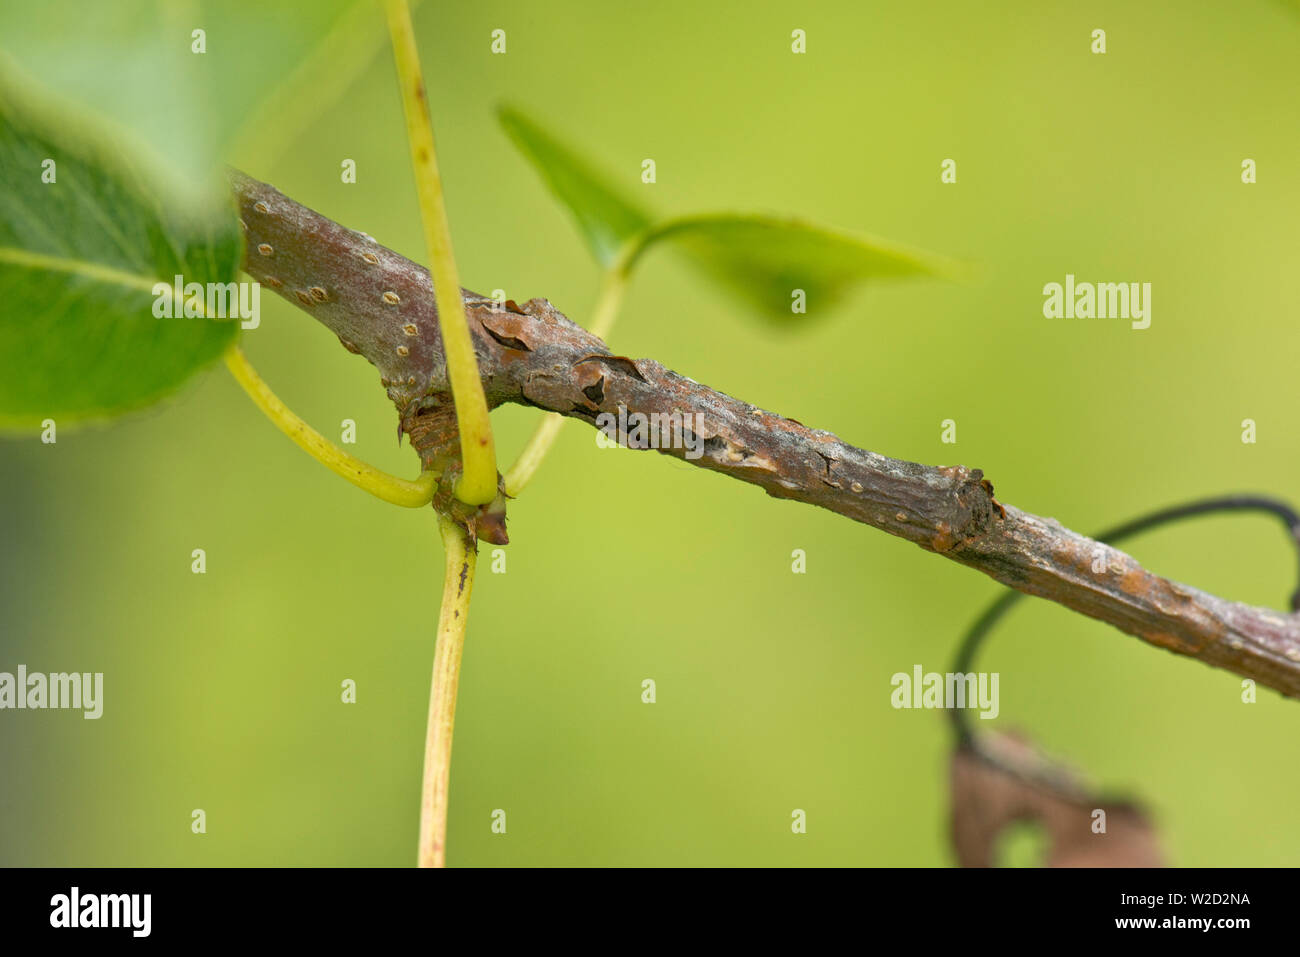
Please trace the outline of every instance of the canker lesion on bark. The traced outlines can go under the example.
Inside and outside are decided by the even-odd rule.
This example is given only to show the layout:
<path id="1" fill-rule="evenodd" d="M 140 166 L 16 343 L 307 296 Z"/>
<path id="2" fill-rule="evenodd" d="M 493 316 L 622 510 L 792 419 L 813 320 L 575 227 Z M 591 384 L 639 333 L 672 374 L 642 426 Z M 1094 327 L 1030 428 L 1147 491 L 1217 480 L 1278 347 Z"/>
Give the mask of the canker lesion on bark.
<path id="1" fill-rule="evenodd" d="M 690 459 L 680 447 L 657 451 L 762 488 L 771 496 L 816 505 L 894 535 L 980 571 L 1011 588 L 1053 601 L 1155 645 L 1251 679 L 1289 696 L 1300 695 L 1300 617 L 1226 600 L 1150 573 L 1125 553 L 994 499 L 993 486 L 978 468 L 918 465 L 848 445 L 835 436 L 733 398 L 648 360 L 619 356 L 540 297 L 518 306 L 462 290 L 489 408 L 515 402 L 596 424 L 597 415 L 623 408 L 647 415 L 703 415 L 702 456 Z M 429 274 L 425 268 L 241 173 L 230 172 L 249 251 L 269 245 L 274 255 L 248 254 L 243 267 L 248 274 L 331 329 L 349 351 L 362 355 L 375 366 L 424 468 L 443 472 L 441 508 L 456 508 L 449 496 L 458 470 L 459 442 Z M 455 515 L 486 541 L 505 542 L 504 494 L 492 505 Z"/>

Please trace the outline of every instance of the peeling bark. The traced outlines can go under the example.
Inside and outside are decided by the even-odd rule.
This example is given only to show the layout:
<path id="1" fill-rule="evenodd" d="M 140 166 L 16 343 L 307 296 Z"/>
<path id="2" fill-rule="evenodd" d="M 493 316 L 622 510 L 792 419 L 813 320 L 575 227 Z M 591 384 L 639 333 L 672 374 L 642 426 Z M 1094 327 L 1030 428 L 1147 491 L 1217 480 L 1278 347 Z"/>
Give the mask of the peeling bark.
<path id="1" fill-rule="evenodd" d="M 834 436 L 725 395 L 649 360 L 621 357 L 540 298 L 517 307 L 462 290 L 489 408 L 516 402 L 594 423 L 598 414 L 619 412 L 702 417 L 703 455 L 692 460 L 681 447 L 658 451 L 763 488 L 771 496 L 816 505 L 913 542 L 1031 595 L 1047 598 L 1157 646 L 1255 680 L 1288 696 L 1300 695 L 1300 617 L 1231 602 L 1152 574 L 1126 554 L 1066 529 L 1057 522 L 999 504 L 979 468 L 923 466 L 850 446 Z M 267 185 L 231 172 L 247 242 L 245 271 L 332 330 L 349 350 L 367 358 L 375 367 L 424 466 L 455 474 L 458 437 L 428 270 L 295 202 Z M 500 504 L 491 511 L 458 515 L 488 541 L 505 540 Z M 1105 571 L 1092 571 L 1099 554 L 1105 557 Z M 443 489 L 443 507 L 455 506 Z"/>

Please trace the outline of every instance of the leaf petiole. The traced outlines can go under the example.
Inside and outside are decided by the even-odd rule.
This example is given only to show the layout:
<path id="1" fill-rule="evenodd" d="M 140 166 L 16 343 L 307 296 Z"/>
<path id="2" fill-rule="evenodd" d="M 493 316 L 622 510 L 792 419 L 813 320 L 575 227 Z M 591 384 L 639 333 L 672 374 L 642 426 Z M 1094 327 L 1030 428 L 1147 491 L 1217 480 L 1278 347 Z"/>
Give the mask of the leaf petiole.
<path id="1" fill-rule="evenodd" d="M 458 682 L 472 588 L 476 569 L 477 547 L 464 527 L 440 515 L 440 530 L 445 552 L 445 569 L 430 696 L 423 777 L 418 862 L 419 867 L 445 867 L 445 852 L 450 766 Z"/>
<path id="2" fill-rule="evenodd" d="M 238 347 L 233 345 L 224 355 L 225 364 L 237 382 L 270 420 L 301 448 L 323 465 L 358 487 L 391 504 L 412 508 L 427 506 L 432 501 L 439 475 L 427 471 L 414 481 L 398 478 L 380 470 L 342 450 L 316 431 L 282 402 L 258 374 Z"/>
<path id="3" fill-rule="evenodd" d="M 397 70 L 428 253 L 439 324 L 458 423 L 463 471 L 456 488 L 456 496 L 468 505 L 486 505 L 495 499 L 498 492 L 498 475 L 489 413 L 461 295 L 461 289 L 453 252 L 430 115 L 407 0 L 384 0 Z"/>

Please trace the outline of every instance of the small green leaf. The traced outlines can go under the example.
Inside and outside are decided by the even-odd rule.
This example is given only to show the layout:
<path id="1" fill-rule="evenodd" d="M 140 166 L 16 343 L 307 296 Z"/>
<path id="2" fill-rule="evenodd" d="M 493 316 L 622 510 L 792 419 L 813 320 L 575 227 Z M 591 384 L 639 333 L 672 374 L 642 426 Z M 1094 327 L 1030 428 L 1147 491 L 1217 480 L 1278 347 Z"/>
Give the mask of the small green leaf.
<path id="1" fill-rule="evenodd" d="M 499 120 L 509 136 L 540 173 L 550 189 L 571 212 L 597 261 L 607 268 L 615 262 L 625 242 L 648 227 L 651 220 L 641 209 L 624 199 L 586 162 L 518 110 L 508 106 L 499 108 Z"/>
<path id="2" fill-rule="evenodd" d="M 176 200 L 177 190 L 152 166 L 128 159 L 122 146 L 93 131 L 91 122 L 40 99 L 0 62 L 0 426 L 26 430 L 51 417 L 59 424 L 109 417 L 148 404 L 177 389 L 195 370 L 217 358 L 238 334 L 238 322 L 199 318 L 156 318 L 154 283 L 172 284 L 178 274 L 185 283 L 233 283 L 237 274 L 242 242 L 232 202 L 192 196 L 184 204 Z"/>
<path id="3" fill-rule="evenodd" d="M 948 260 L 883 240 L 824 227 L 793 218 L 760 214 L 716 213 L 687 216 L 653 223 L 645 213 L 620 197 L 579 156 L 514 108 L 502 107 L 499 118 L 509 135 L 543 176 L 553 193 L 569 208 L 600 265 L 628 272 L 647 250 L 661 242 L 669 243 L 717 280 L 759 308 L 767 316 L 787 319 L 801 314 L 799 307 L 820 313 L 837 303 L 851 286 L 867 280 L 924 275 L 955 275 L 961 268 Z"/>
<path id="4" fill-rule="evenodd" d="M 787 319 L 804 315 L 799 305 L 816 314 L 836 304 L 853 285 L 869 280 L 915 276 L 951 276 L 959 270 L 956 264 L 942 258 L 879 239 L 836 230 L 795 219 L 760 214 L 720 213 L 676 218 L 657 225 L 639 238 L 635 253 L 629 258 L 628 269 L 654 243 L 667 242 L 679 249 L 710 275 L 773 318 Z"/>

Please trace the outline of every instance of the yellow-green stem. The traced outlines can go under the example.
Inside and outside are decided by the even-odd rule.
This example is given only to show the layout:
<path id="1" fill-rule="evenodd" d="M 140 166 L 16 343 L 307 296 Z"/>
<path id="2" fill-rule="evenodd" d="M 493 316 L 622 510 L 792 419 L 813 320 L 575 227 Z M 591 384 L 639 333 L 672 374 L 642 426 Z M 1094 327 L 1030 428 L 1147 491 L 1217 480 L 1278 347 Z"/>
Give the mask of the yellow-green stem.
<path id="1" fill-rule="evenodd" d="M 407 0 L 384 0 L 401 92 L 444 349 L 459 427 L 463 472 L 456 489 L 457 498 L 470 505 L 486 505 L 496 497 L 498 480 L 490 418 L 462 301 L 427 100 Z"/>
<path id="2" fill-rule="evenodd" d="M 413 508 L 426 506 L 431 502 L 439 476 L 432 472 L 424 472 L 415 482 L 398 478 L 374 467 L 342 450 L 316 431 L 282 402 L 258 374 L 238 347 L 233 345 L 224 356 L 225 364 L 235 379 L 254 402 L 280 430 L 320 463 L 358 487 L 391 504 Z"/>
<path id="3" fill-rule="evenodd" d="M 517 496 L 533 477 L 558 436 L 566 418 L 558 413 L 548 413 L 533 434 L 515 462 L 504 476 L 506 495 Z M 604 274 L 590 325 L 589 332 L 603 340 L 608 336 L 620 309 L 627 286 L 628 274 L 623 267 L 624 256 Z"/>
<path id="4" fill-rule="evenodd" d="M 476 566 L 477 548 L 463 528 L 443 516 L 440 520 L 440 530 L 445 552 L 444 581 L 430 697 L 423 778 L 418 861 L 419 867 L 444 867 L 450 767 L 457 691 L 470 599 Z"/>

